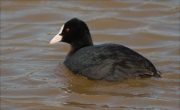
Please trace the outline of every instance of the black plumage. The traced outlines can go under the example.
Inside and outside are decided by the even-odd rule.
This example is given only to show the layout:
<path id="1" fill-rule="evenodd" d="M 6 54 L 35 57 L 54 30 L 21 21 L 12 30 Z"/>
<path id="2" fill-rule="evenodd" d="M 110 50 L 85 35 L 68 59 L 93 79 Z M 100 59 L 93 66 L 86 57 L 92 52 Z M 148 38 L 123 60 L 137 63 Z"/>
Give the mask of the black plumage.
<path id="1" fill-rule="evenodd" d="M 157 70 L 156 69 L 152 63 L 147 59 L 138 53 L 124 46 L 116 44 L 109 44 L 93 45 L 93 44 L 89 30 L 86 24 L 82 21 L 76 18 L 74 18 L 67 22 L 64 26 L 61 33 L 58 34 L 63 38 L 60 41 L 68 43 L 71 45 L 71 49 L 66 58 L 64 62 L 67 68 L 71 70 L 74 74 L 79 74 L 84 76 L 90 79 L 95 79 L 102 80 L 100 79 L 111 81 L 121 81 L 128 78 L 147 77 L 155 76 L 156 77 L 160 77 Z"/>

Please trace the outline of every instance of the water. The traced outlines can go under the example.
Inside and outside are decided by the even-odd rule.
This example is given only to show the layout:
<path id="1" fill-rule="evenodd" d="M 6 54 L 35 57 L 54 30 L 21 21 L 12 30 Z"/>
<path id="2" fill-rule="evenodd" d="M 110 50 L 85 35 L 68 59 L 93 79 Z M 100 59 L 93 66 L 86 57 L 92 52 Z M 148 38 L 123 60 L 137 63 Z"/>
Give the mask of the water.
<path id="1" fill-rule="evenodd" d="M 86 110 L 95 109 L 100 110 L 133 109 L 174 110 L 179 110 L 179 97 L 180 99 L 179 86 L 180 82 L 179 61 L 179 0 L 137 0 L 121 1 L 117 0 L 111 1 L 68 1 L 62 1 L 38 0 L 34 1 L 30 0 L 9 0 L 7 1 L 3 0 L 1 3 L 1 74 L 1 110 L 37 110 L 41 110 L 45 109 L 52 110 Z M 162 78 L 158 79 L 154 78 L 148 79 L 129 79 L 122 82 L 113 82 L 89 80 L 85 77 L 72 74 L 62 63 L 64 60 L 66 55 L 70 48 L 68 44 L 62 43 L 58 43 L 54 45 L 49 45 L 50 40 L 58 33 L 61 26 L 67 21 L 75 17 L 81 19 L 86 22 L 90 30 L 94 43 L 94 44 L 113 43 L 124 45 L 140 53 L 147 58 L 152 61 L 156 68 L 162 72 Z"/>

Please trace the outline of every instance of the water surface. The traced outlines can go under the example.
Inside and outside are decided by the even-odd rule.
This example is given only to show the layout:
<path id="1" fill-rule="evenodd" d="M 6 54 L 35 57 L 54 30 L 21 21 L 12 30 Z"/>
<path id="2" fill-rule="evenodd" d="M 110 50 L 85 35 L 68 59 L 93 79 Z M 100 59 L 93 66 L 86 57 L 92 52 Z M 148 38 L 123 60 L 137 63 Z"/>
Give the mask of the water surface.
<path id="1" fill-rule="evenodd" d="M 177 110 L 179 109 L 179 100 L 180 96 L 179 91 L 180 76 L 179 67 L 179 49 L 179 0 L 134 0 L 122 1 L 118 0 L 106 1 L 67 1 L 35 0 L 37 1 L 27 0 L 26 1 L 20 0 L 3 0 L 1 3 L 1 64 L 1 109 L 6 110 L 37 110 L 46 110 L 44 109 L 53 110 L 75 110 L 94 109 L 101 110 L 132 109 Z M 152 61 L 156 68 L 162 72 L 162 78 L 158 79 L 154 78 L 148 79 L 129 79 L 122 82 L 113 82 L 89 80 L 85 77 L 74 75 L 62 64 L 70 48 L 68 44 L 60 43 L 53 45 L 49 45 L 49 41 L 58 33 L 61 26 L 67 21 L 75 17 L 81 19 L 86 22 L 90 30 L 94 43 L 94 44 L 113 43 L 124 45 L 140 53 Z"/>

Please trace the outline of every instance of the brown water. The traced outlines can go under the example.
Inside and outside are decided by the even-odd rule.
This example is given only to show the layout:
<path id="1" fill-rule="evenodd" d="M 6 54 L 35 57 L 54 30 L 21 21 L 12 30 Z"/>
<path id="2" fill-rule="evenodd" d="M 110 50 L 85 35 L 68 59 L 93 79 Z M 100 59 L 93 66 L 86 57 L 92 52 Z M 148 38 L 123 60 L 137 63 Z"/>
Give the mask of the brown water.
<path id="1" fill-rule="evenodd" d="M 136 0 L 122 1 L 118 0 L 110 1 L 79 1 L 73 2 L 45 0 L 28 1 L 18 0 L 3 0 L 1 3 L 1 64 L 1 110 L 8 110 L 80 110 L 89 109 L 104 110 L 131 109 L 178 110 L 180 106 L 179 105 L 180 91 L 179 52 L 179 0 Z M 152 61 L 158 70 L 162 71 L 162 78 L 158 79 L 153 78 L 149 79 L 129 79 L 122 82 L 113 82 L 89 80 L 85 77 L 74 75 L 64 67 L 62 63 L 69 49 L 69 45 L 64 43 L 60 43 L 53 45 L 49 45 L 49 41 L 58 33 L 61 26 L 73 17 L 76 17 L 85 21 L 89 27 L 93 40 L 95 44 L 110 43 L 115 43 L 127 46 L 140 53 Z"/>

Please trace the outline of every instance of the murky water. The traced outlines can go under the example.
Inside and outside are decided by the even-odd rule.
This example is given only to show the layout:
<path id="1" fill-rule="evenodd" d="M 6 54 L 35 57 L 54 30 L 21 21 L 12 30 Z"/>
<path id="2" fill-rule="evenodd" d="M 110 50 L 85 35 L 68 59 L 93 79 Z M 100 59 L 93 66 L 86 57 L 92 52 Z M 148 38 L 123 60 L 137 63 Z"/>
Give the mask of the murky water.
<path id="1" fill-rule="evenodd" d="M 147 109 L 162 110 L 160 109 L 178 110 L 180 106 L 179 105 L 180 91 L 179 52 L 179 0 L 134 0 L 122 1 L 118 0 L 110 1 L 78 1 L 74 2 L 43 0 L 30 1 L 16 0 L 3 0 L 1 3 L 1 64 L 1 109 L 4 110 L 46 110 L 74 110 L 95 109 L 99 110 L 140 109 Z M 115 43 L 127 46 L 142 54 L 153 62 L 157 69 L 162 72 L 162 78 L 158 79 L 129 79 L 122 82 L 113 82 L 89 80 L 84 77 L 75 75 L 65 68 L 62 63 L 69 49 L 69 45 L 64 43 L 60 43 L 53 45 L 49 45 L 49 41 L 58 33 L 61 26 L 67 21 L 75 17 L 81 19 L 86 22 L 89 27 L 93 40 L 95 44 L 110 43 Z"/>

